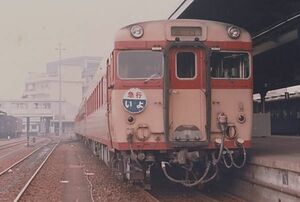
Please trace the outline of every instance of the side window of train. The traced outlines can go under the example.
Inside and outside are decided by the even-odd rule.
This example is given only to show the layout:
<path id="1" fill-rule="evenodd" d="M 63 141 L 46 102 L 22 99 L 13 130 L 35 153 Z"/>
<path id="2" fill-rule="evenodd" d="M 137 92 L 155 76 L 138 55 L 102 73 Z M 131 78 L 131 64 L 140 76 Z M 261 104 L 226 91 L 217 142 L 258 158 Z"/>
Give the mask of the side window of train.
<path id="1" fill-rule="evenodd" d="M 196 77 L 196 58 L 195 53 L 191 52 L 178 52 L 176 56 L 176 74 L 177 78 L 182 79 L 192 79 Z"/>
<path id="2" fill-rule="evenodd" d="M 240 52 L 212 52 L 210 63 L 211 67 L 211 74 L 212 78 L 231 78 L 244 79 L 249 77 L 250 75 L 250 68 L 249 55 L 248 53 Z"/>
<path id="3" fill-rule="evenodd" d="M 113 80 L 113 68 L 111 66 L 111 62 L 109 58 L 106 60 L 106 65 L 108 72 L 108 80 L 109 84 L 111 84 Z"/>

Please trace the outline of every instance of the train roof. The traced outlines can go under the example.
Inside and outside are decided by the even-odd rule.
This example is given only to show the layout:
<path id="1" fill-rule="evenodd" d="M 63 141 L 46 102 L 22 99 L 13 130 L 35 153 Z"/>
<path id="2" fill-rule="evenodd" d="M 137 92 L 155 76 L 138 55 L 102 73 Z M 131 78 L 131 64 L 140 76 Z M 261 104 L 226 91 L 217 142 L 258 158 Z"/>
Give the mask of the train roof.
<path id="1" fill-rule="evenodd" d="M 206 20 L 184 19 L 178 19 L 174 20 L 167 20 L 151 21 L 135 23 L 124 27 L 117 32 L 115 36 L 115 43 L 123 41 L 168 41 L 174 41 L 177 36 L 171 35 L 171 27 L 200 27 L 202 32 L 201 34 L 200 41 L 229 41 L 250 42 L 252 41 L 249 33 L 244 29 L 240 27 L 239 28 L 241 31 L 241 36 L 236 40 L 229 37 L 227 33 L 228 28 L 235 25 L 226 23 L 214 21 Z M 143 27 L 144 31 L 144 35 L 140 38 L 136 39 L 131 36 L 130 29 L 135 25 L 139 25 Z M 194 37 L 190 37 L 190 40 L 194 40 L 196 38 Z M 185 39 L 189 40 L 187 37 Z"/>

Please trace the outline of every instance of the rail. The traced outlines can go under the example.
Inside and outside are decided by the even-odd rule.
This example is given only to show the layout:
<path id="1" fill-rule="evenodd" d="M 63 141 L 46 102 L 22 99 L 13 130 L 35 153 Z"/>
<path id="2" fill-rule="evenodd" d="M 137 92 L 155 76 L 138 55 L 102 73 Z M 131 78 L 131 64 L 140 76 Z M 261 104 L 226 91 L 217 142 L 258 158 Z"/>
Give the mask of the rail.
<path id="1" fill-rule="evenodd" d="M 12 147 L 22 144 L 22 143 L 26 143 L 26 140 L 22 140 L 20 141 L 14 142 L 2 145 L 0 145 L 0 150 L 6 149 Z"/>
<path id="2" fill-rule="evenodd" d="M 141 188 L 138 188 L 141 192 L 145 199 L 148 199 L 146 201 L 156 202 L 160 202 L 161 201 L 154 196 L 154 195 L 147 191 Z"/>
<path id="3" fill-rule="evenodd" d="M 14 202 L 18 202 L 22 196 L 25 192 L 27 188 L 28 188 L 30 184 L 33 180 L 44 165 L 53 152 L 59 144 L 61 142 L 58 142 L 49 153 L 45 159 L 37 169 L 35 172 L 25 185 L 14 200 Z M 45 144 L 44 146 L 46 146 Z"/>
<path id="4" fill-rule="evenodd" d="M 21 159 L 10 166 L 1 172 L 0 171 L 0 176 L 4 174 L 12 168 L 19 164 L 28 158 L 36 152 L 40 150 L 42 148 L 48 144 L 44 144 L 46 145 L 43 145 L 33 151 Z"/>

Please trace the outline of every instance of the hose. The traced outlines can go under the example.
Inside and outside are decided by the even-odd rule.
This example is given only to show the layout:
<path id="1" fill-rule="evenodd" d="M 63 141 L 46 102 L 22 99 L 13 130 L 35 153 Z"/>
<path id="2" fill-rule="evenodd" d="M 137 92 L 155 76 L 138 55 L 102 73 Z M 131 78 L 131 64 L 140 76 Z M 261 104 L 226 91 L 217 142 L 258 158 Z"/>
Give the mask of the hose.
<path id="1" fill-rule="evenodd" d="M 213 160 L 213 165 L 217 165 L 219 162 L 222 156 L 223 151 L 224 147 L 225 135 L 226 135 L 225 130 L 222 130 L 222 137 L 219 151 L 218 156 L 216 159 L 214 154 L 213 156 L 212 154 Z"/>
<path id="2" fill-rule="evenodd" d="M 214 179 L 217 175 L 219 171 L 219 169 L 217 165 L 215 165 L 215 171 L 213 175 L 209 178 L 202 181 L 204 182 L 201 183 L 206 183 Z"/>
<path id="3" fill-rule="evenodd" d="M 168 162 L 162 161 L 161 164 L 162 169 L 166 177 L 171 181 L 177 183 L 184 183 L 184 180 L 179 180 L 175 179 L 168 175 L 167 171 L 166 170 L 166 165 L 167 163 L 170 167 L 171 166 Z"/>
<path id="4" fill-rule="evenodd" d="M 223 159 L 224 165 L 227 166 L 225 167 L 229 169 L 230 168 L 233 166 L 232 156 L 230 154 L 230 150 L 228 148 L 224 147 L 224 148 L 226 151 L 226 152 L 228 155 L 230 159 L 230 163 L 228 163 L 226 159 L 225 154 L 223 155 Z"/>
<path id="5" fill-rule="evenodd" d="M 232 164 L 233 162 L 234 167 L 239 168 L 245 167 L 243 166 L 245 165 L 247 156 L 246 155 L 246 151 L 244 145 L 242 144 L 241 146 L 243 150 L 243 162 L 239 165 L 237 165 L 234 161 L 233 156 L 232 158 L 232 154 L 230 154 L 232 159 Z"/>
<path id="6" fill-rule="evenodd" d="M 196 181 L 192 183 L 186 183 L 186 181 L 183 183 L 182 184 L 187 187 L 192 187 L 197 185 L 201 183 L 202 184 L 211 180 L 210 177 L 208 181 L 205 181 L 204 179 L 207 175 L 209 171 L 211 164 L 211 162 L 208 162 L 208 164 L 206 168 L 204 173 L 201 178 Z"/>
<path id="7" fill-rule="evenodd" d="M 166 166 L 168 163 L 169 167 L 171 165 L 167 162 L 163 161 L 162 160 L 161 165 L 163 172 L 167 178 L 171 181 L 176 183 L 180 183 L 187 187 L 190 187 L 195 186 L 201 183 L 203 183 L 202 184 L 210 181 L 215 178 L 218 173 L 218 169 L 219 170 L 217 165 L 220 161 L 223 156 L 224 144 L 226 133 L 227 124 L 225 124 L 219 123 L 221 131 L 222 131 L 222 137 L 219 151 L 217 159 L 214 154 L 213 152 L 212 157 L 212 162 L 210 160 L 208 163 L 205 170 L 204 174 L 199 179 L 192 183 L 187 183 L 187 180 L 179 180 L 172 178 L 174 177 L 169 176 L 166 170 Z M 214 165 L 215 167 L 215 171 L 214 173 L 210 178 L 206 179 L 208 173 L 212 163 L 213 167 Z M 232 159 L 232 156 L 229 157 Z"/>
<path id="8" fill-rule="evenodd" d="M 239 168 L 239 169 L 243 167 L 244 167 L 244 166 L 246 162 L 246 151 L 244 145 L 241 145 L 241 146 L 243 150 L 243 162 L 239 165 L 236 163 L 235 162 L 233 156 L 228 148 L 225 147 L 224 149 L 225 149 L 227 154 L 229 155 L 230 159 L 230 165 L 225 158 L 225 155 L 223 155 L 223 161 L 225 165 L 227 168 L 231 168 L 233 165 L 235 168 Z"/>
<path id="9" fill-rule="evenodd" d="M 175 179 L 168 175 L 167 171 L 166 170 L 166 165 L 170 165 L 169 166 L 171 165 L 167 162 L 162 161 L 161 164 L 162 169 L 166 177 L 171 181 L 176 183 L 180 183 L 185 186 L 188 187 L 192 187 L 198 185 L 198 184 L 207 182 L 211 180 L 212 179 L 213 179 L 212 177 L 207 180 L 204 180 L 204 179 L 207 175 L 209 171 L 211 164 L 211 162 L 208 162 L 207 166 L 203 175 L 196 181 L 192 183 L 187 183 L 187 181 L 185 180 L 179 180 Z M 217 176 L 216 175 L 215 173 L 213 177 Z"/>

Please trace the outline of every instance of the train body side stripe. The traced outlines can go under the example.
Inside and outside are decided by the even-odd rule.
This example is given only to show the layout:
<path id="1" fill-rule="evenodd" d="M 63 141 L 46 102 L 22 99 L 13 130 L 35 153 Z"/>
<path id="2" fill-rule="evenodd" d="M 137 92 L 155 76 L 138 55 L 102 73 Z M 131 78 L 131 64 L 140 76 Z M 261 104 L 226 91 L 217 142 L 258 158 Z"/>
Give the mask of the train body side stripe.
<path id="1" fill-rule="evenodd" d="M 144 142 L 146 143 L 140 142 L 134 142 L 132 146 L 133 149 L 136 150 L 168 150 L 172 148 L 166 144 L 167 143 L 161 142 Z M 130 148 L 128 143 L 126 142 L 113 142 L 113 148 L 119 150 L 129 150 Z M 228 148 L 236 148 L 236 145 L 234 141 L 225 141 L 225 142 L 224 146 Z M 250 148 L 252 143 L 251 140 L 247 140 L 244 144 L 245 148 Z M 207 149 L 216 149 L 216 147 L 214 143 L 212 142 L 208 145 Z"/>

